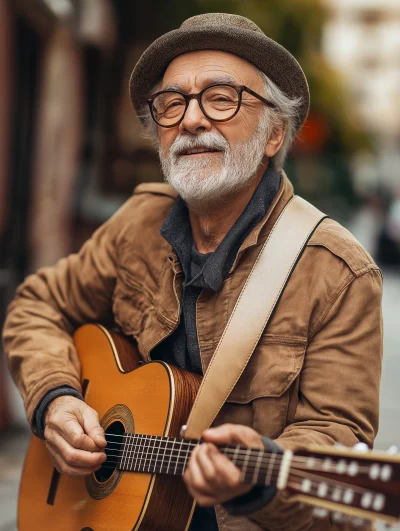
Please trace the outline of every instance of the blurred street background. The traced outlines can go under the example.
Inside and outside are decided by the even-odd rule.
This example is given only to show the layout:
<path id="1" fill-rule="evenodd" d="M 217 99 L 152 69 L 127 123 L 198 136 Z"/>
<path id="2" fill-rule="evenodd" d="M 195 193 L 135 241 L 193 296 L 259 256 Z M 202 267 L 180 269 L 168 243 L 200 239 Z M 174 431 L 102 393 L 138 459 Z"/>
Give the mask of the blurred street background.
<path id="1" fill-rule="evenodd" d="M 141 53 L 159 35 L 178 26 L 187 17 L 206 12 L 229 12 L 247 16 L 294 54 L 304 69 L 310 85 L 312 105 L 310 115 L 291 152 L 286 168 L 297 192 L 349 228 L 377 260 L 384 273 L 385 352 L 381 402 L 381 425 L 375 447 L 383 449 L 400 444 L 400 324 L 400 63 L 400 0 L 147 0 L 143 3 L 129 0 L 0 0 L 0 327 L 9 301 L 22 278 L 41 266 L 54 264 L 59 258 L 78 249 L 88 236 L 124 202 L 138 182 L 162 180 L 157 157 L 151 145 L 141 137 L 139 123 L 131 108 L 128 92 L 128 76 Z M 7 373 L 3 355 L 0 359 L 0 531 L 14 531 L 19 476 L 29 435 L 21 402 Z"/>

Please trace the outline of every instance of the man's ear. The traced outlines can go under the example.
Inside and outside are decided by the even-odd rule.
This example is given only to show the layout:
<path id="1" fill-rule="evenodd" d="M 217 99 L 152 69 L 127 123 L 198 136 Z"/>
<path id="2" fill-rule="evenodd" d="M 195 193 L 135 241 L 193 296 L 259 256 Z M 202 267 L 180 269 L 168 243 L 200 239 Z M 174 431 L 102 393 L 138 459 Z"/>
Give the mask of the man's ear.
<path id="1" fill-rule="evenodd" d="M 271 159 L 280 149 L 283 143 L 286 133 L 286 129 L 287 128 L 283 127 L 278 130 L 273 132 L 267 142 L 265 148 L 265 155 Z"/>

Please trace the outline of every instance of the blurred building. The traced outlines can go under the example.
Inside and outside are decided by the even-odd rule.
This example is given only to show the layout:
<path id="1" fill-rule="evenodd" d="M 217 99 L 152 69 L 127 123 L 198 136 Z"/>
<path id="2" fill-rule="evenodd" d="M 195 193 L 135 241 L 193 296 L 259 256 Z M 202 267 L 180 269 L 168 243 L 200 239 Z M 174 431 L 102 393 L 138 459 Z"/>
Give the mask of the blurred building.
<path id="1" fill-rule="evenodd" d="M 360 192 L 383 187 L 393 190 L 400 184 L 399 170 L 400 166 L 400 0 L 324 0 L 329 12 L 329 17 L 323 30 L 322 49 L 330 62 L 342 75 L 351 92 L 351 96 L 366 126 L 373 136 L 377 157 L 361 153 L 355 160 L 355 183 Z"/>
<path id="2" fill-rule="evenodd" d="M 143 2 L 128 0 L 0 0 L 0 328 L 3 322 L 7 305 L 19 284 L 26 275 L 40 267 L 54 264 L 60 258 L 77 250 L 98 225 L 111 216 L 138 183 L 161 179 L 158 159 L 152 145 L 141 136 L 141 126 L 131 107 L 128 86 L 130 72 L 143 51 L 159 35 L 177 26 L 189 16 L 208 11 L 229 11 L 253 18 L 266 33 L 289 49 L 301 62 L 310 84 L 312 95 L 312 106 L 309 118 L 291 153 L 286 169 L 298 192 L 335 217 L 345 219 L 357 199 L 353 189 L 351 158 L 364 147 L 366 155 L 357 158 L 357 173 L 363 183 L 368 172 L 376 180 L 381 174 L 389 181 L 392 177 L 390 159 L 396 156 L 395 142 L 400 137 L 394 110 L 384 114 L 389 98 L 383 93 L 377 97 L 369 95 L 370 85 L 362 66 L 356 77 L 350 61 L 362 63 L 353 47 L 357 23 L 363 27 L 362 9 L 351 8 L 356 0 L 332 0 L 329 20 L 319 0 L 271 0 L 266 10 L 265 0 L 238 2 L 234 0 L 176 0 L 173 5 L 165 0 L 147 0 Z M 363 100 L 357 91 L 366 90 L 364 119 L 375 136 L 379 149 L 382 172 L 370 163 L 369 142 L 360 124 L 352 122 L 352 103 L 347 100 L 335 72 L 321 53 L 321 36 L 326 55 L 350 81 L 358 101 Z M 0 428 L 11 416 L 6 400 L 4 359 L 0 359 Z M 384 89 L 398 94 L 399 85 L 389 80 L 384 83 Z M 372 118 L 367 111 L 372 102 L 377 118 Z M 364 45 L 360 36 L 357 53 L 362 55 Z M 356 25 L 343 28 L 349 18 Z M 382 68 L 386 68 L 386 55 L 382 54 Z M 372 75 L 374 83 L 379 85 L 379 76 Z M 385 51 L 393 46 L 385 43 Z"/>
<path id="3" fill-rule="evenodd" d="M 131 193 L 134 185 L 147 180 L 156 180 L 160 177 L 158 160 L 150 144 L 140 137 L 140 127 L 131 107 L 128 90 L 129 74 L 139 55 L 151 40 L 162 32 L 156 22 L 143 29 L 144 11 L 158 0 L 149 0 L 144 7 L 128 0 L 0 0 L 0 316 L 0 328 L 4 320 L 6 308 L 17 286 L 26 275 L 40 267 L 54 264 L 58 259 L 76 250 L 95 228 L 111 215 Z M 6 392 L 5 361 L 0 358 L 0 430 L 13 416 L 9 406 L 13 401 Z"/>

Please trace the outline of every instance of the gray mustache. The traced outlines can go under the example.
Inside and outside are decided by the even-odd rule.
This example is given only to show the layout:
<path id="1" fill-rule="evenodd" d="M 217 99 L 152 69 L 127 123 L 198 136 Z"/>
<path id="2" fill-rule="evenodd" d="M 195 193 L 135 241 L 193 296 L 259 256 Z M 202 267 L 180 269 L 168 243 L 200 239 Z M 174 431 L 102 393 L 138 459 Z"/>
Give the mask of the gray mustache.
<path id="1" fill-rule="evenodd" d="M 202 135 L 189 137 L 181 136 L 176 138 L 170 149 L 170 154 L 172 157 L 176 157 L 180 155 L 184 152 L 190 149 L 201 148 L 216 150 L 224 152 L 229 149 L 229 144 L 226 139 L 214 133 L 203 133 Z"/>

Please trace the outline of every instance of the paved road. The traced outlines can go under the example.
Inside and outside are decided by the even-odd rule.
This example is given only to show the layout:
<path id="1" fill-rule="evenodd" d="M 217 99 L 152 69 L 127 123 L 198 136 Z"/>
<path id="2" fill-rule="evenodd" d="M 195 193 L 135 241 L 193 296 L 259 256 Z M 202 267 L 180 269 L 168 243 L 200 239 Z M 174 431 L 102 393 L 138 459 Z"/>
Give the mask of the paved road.
<path id="1" fill-rule="evenodd" d="M 385 353 L 383 367 L 381 402 L 381 423 L 379 433 L 376 442 L 376 448 L 385 449 L 394 444 L 400 448 L 400 316 L 400 276 L 388 271 L 384 271 L 384 302 L 383 307 L 385 327 Z M 21 430 L 0 436 L 0 531 L 16 531 L 15 516 L 19 476 L 23 461 L 23 456 L 27 443 L 27 431 Z M 396 530 L 400 530 L 400 526 L 396 526 Z"/>
<path id="2" fill-rule="evenodd" d="M 390 445 L 394 444 L 398 446 L 400 451 L 400 275 L 390 271 L 384 271 L 384 298 L 383 302 L 384 324 L 384 358 L 381 391 L 381 416 L 380 427 L 376 441 L 376 447 L 380 449 L 387 449 Z"/>
<path id="3" fill-rule="evenodd" d="M 384 326 L 384 353 L 383 368 L 381 390 L 381 400 L 380 427 L 376 441 L 375 447 L 378 449 L 386 450 L 392 445 L 396 445 L 400 449 L 400 275 L 390 271 L 384 271 L 384 293 L 383 304 Z M 396 525 L 391 529 L 400 531 L 400 525 Z M 382 531 L 386 528 L 379 526 L 377 531 Z"/>

